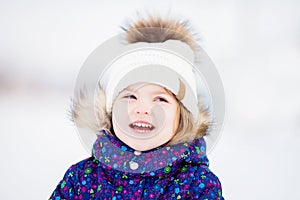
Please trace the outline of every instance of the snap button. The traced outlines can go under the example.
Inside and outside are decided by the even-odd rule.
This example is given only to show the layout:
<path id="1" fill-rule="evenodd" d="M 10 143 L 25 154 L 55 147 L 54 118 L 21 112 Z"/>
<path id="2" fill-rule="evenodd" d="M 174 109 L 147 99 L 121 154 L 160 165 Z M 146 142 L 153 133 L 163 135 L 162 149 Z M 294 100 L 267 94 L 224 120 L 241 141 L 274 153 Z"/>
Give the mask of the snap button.
<path id="1" fill-rule="evenodd" d="M 134 154 L 138 156 L 141 155 L 141 152 L 136 150 L 135 152 L 134 150 Z"/>
<path id="2" fill-rule="evenodd" d="M 139 167 L 138 163 L 131 161 L 129 164 L 131 169 L 134 170 L 135 170 Z"/>

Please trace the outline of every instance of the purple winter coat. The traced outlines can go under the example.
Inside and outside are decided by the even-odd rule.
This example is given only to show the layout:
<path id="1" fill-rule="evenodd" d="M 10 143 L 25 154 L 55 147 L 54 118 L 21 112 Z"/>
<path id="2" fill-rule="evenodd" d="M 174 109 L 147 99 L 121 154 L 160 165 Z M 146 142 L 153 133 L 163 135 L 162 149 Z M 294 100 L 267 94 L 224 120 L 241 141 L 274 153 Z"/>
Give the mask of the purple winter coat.
<path id="1" fill-rule="evenodd" d="M 70 167 L 65 174 L 50 197 L 51 200 L 70 199 L 110 199 L 114 200 L 119 199 L 191 199 L 214 200 L 223 200 L 222 193 L 221 184 L 217 176 L 208 169 L 209 163 L 206 154 L 205 142 L 203 138 L 196 139 L 189 144 L 185 143 L 172 146 L 164 146 L 145 152 L 140 155 L 136 155 L 133 149 L 127 146 L 115 137 L 107 135 L 107 137 L 99 136 L 93 147 L 93 156 L 86 159 Z"/>

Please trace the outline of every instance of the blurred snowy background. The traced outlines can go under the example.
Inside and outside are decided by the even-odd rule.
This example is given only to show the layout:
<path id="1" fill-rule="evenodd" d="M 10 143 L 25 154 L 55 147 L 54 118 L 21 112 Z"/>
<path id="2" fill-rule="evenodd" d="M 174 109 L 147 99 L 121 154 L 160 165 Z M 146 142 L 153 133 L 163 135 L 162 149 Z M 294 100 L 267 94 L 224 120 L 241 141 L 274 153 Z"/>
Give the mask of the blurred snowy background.
<path id="1" fill-rule="evenodd" d="M 175 17 L 189 19 L 195 30 L 199 31 L 202 39 L 201 44 L 215 64 L 223 81 L 226 97 L 226 117 L 222 137 L 213 152 L 209 155 L 212 170 L 217 174 L 222 182 L 224 197 L 230 200 L 300 199 L 300 155 L 300 0 L 258 0 L 248 1 L 244 0 L 212 1 L 203 0 L 185 1 L 148 1 L 142 0 L 112 1 L 74 1 L 0 0 L 0 153 L 1 159 L 0 174 L 1 180 L 0 198 L 5 200 L 16 199 L 47 199 L 69 166 L 89 156 L 81 144 L 75 128 L 68 119 L 68 111 L 75 81 L 82 64 L 91 52 L 104 41 L 121 32 L 120 26 L 128 18 L 136 16 L 136 11 L 157 11 L 165 13 L 169 12 Z"/>

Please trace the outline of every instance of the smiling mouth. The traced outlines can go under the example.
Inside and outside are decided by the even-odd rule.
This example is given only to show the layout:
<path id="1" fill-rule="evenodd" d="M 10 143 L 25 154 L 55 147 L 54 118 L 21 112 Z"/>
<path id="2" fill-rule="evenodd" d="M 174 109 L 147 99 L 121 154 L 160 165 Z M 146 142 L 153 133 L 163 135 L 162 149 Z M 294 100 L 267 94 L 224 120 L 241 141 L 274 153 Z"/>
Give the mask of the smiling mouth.
<path id="1" fill-rule="evenodd" d="M 141 133 L 146 133 L 151 131 L 156 128 L 155 127 L 155 126 L 152 125 L 152 124 L 145 122 L 138 121 L 134 122 L 130 124 L 129 125 L 130 129 L 131 128 L 135 131 Z"/>

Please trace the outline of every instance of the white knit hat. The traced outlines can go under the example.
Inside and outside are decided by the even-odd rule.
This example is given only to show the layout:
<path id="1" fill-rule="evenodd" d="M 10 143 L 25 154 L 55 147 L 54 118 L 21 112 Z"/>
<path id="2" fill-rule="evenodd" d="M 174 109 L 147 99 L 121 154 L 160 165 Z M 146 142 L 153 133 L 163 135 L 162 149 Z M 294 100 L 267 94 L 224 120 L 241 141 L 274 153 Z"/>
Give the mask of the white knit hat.
<path id="1" fill-rule="evenodd" d="M 198 120 L 198 110 L 199 112 L 198 104 L 196 82 L 193 66 L 194 60 L 194 53 L 188 45 L 178 40 L 169 40 L 162 43 L 149 43 L 141 42 L 134 44 L 127 44 L 132 46 L 131 50 L 126 52 L 119 56 L 110 63 L 100 79 L 100 83 L 106 94 L 106 108 L 109 113 L 111 111 L 113 102 L 116 96 L 125 88 L 132 84 L 141 82 L 154 83 L 162 86 L 166 88 L 176 95 L 177 99 L 181 101 L 186 108 L 191 112 L 194 118 L 194 122 Z"/>

